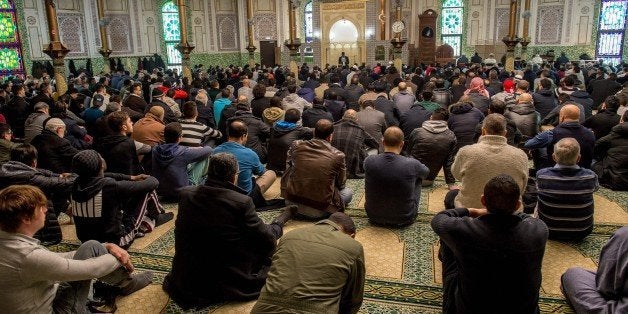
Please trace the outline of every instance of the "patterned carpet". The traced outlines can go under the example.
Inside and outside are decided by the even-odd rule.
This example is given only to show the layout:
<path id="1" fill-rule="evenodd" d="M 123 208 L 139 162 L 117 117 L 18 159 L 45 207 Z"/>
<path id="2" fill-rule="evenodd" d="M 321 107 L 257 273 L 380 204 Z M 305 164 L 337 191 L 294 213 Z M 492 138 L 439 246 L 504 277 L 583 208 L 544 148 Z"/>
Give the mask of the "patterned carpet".
<path id="1" fill-rule="evenodd" d="M 444 182 L 437 180 L 434 187 L 423 190 L 417 223 L 401 229 L 387 229 L 370 225 L 364 210 L 364 180 L 349 180 L 348 185 L 354 189 L 354 199 L 346 212 L 354 218 L 358 228 L 356 239 L 362 243 L 365 251 L 367 278 L 365 289 L 365 299 L 360 312 L 367 313 L 440 313 L 441 296 L 441 265 L 437 258 L 438 239 L 431 229 L 429 223 L 434 214 L 442 209 L 443 198 L 447 190 Z M 628 224 L 628 193 L 616 192 L 602 188 L 596 194 L 595 228 L 592 234 L 579 243 L 548 242 L 542 270 L 543 276 L 540 305 L 542 313 L 573 313 L 560 293 L 560 276 L 568 267 L 577 266 L 595 270 L 601 248 L 612 233 L 620 227 Z M 171 266 L 171 260 L 174 253 L 174 220 L 135 242 L 131 248 L 135 268 L 152 270 L 157 274 L 154 284 L 132 295 L 117 300 L 118 313 L 181 313 L 181 309 L 173 303 L 161 289 L 160 285 Z M 205 309 L 201 313 L 248 313 L 255 302 L 221 304 Z M 63 251 L 74 249 L 78 244 L 73 226 L 66 218 L 63 226 L 64 242 L 52 249 Z M 291 221 L 285 226 L 285 232 L 311 224 L 311 222 Z M 266 194 L 267 198 L 277 197 L 279 193 L 279 179 Z M 279 211 L 260 212 L 260 218 L 269 223 Z M 165 207 L 176 213 L 176 204 L 170 204 Z"/>

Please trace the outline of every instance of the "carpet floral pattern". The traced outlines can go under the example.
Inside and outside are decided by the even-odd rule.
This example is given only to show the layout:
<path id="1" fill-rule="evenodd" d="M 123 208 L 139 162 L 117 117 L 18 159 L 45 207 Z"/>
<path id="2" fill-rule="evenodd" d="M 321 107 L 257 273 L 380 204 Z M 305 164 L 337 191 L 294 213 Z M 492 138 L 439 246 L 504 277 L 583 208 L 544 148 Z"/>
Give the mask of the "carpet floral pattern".
<path id="1" fill-rule="evenodd" d="M 346 212 L 354 218 L 358 231 L 356 239 L 364 245 L 367 273 L 364 300 L 360 313 L 439 313 L 442 300 L 441 267 L 437 257 L 438 238 L 430 228 L 430 221 L 434 214 L 441 210 L 446 187 L 442 180 L 437 179 L 434 186 L 423 190 L 417 220 L 413 225 L 398 229 L 390 229 L 372 226 L 368 221 L 364 208 L 364 180 L 349 180 L 347 185 L 354 190 L 354 198 Z M 579 243 L 549 241 L 544 260 L 540 305 L 542 313 L 574 313 L 559 292 L 560 276 L 568 267 L 579 266 L 595 270 L 601 248 L 613 232 L 628 222 L 628 194 L 600 188 L 596 195 L 596 224 L 592 234 Z M 178 313 L 183 312 L 161 289 L 160 285 L 170 268 L 174 250 L 174 220 L 133 244 L 130 251 L 136 268 L 153 270 L 156 275 L 154 284 L 133 295 L 117 300 L 118 313 Z M 255 302 L 221 304 L 190 313 L 248 313 Z M 74 250 L 78 244 L 73 227 L 66 218 L 63 225 L 64 241 L 52 249 L 59 251 Z M 271 222 L 280 212 L 276 210 L 258 213 L 265 222 Z M 291 221 L 285 227 L 286 232 L 311 224 L 311 222 Z M 176 204 L 167 204 L 166 209 L 177 213 Z M 269 192 L 278 196 L 278 181 Z"/>

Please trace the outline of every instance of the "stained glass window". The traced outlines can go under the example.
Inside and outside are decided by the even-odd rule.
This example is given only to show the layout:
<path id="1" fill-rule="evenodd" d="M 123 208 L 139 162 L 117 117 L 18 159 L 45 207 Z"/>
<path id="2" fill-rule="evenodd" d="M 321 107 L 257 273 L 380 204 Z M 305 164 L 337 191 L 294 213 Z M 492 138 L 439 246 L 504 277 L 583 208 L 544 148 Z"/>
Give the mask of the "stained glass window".
<path id="1" fill-rule="evenodd" d="M 311 0 L 305 5 L 304 13 L 305 29 L 305 39 L 306 43 L 311 43 L 313 40 L 313 5 Z"/>
<path id="2" fill-rule="evenodd" d="M 441 37 L 443 44 L 449 44 L 454 50 L 454 55 L 458 57 L 461 53 L 463 21 L 464 12 L 463 5 L 464 5 L 463 0 L 445 0 L 442 5 L 441 18 L 442 33 Z"/>
<path id="3" fill-rule="evenodd" d="M 166 45 L 167 59 L 167 67 L 171 69 L 177 68 L 180 72 L 182 69 L 182 54 L 176 49 L 176 45 L 180 42 L 181 38 L 179 15 L 177 6 L 171 1 L 164 3 L 162 8 L 163 32 Z"/>
<path id="4" fill-rule="evenodd" d="M 0 0 L 0 76 L 19 75 L 24 73 L 22 58 L 21 44 L 17 26 L 15 9 L 12 1 L 6 0 Z"/>
<path id="5" fill-rule="evenodd" d="M 599 17 L 599 32 L 596 49 L 596 58 L 601 59 L 610 64 L 618 64 L 621 62 L 623 45 L 625 35 L 626 21 L 628 17 L 628 0 L 612 1 L 603 0 Z"/>

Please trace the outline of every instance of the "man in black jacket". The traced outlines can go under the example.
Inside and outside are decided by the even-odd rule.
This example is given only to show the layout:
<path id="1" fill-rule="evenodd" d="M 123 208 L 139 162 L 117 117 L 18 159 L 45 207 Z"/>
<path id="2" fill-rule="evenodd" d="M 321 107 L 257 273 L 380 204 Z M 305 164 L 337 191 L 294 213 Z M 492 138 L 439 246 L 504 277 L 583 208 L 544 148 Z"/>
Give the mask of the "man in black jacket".
<path id="1" fill-rule="evenodd" d="M 156 106 L 161 106 L 164 110 L 164 123 L 168 124 L 172 122 L 177 122 L 178 120 L 176 116 L 170 107 L 163 101 L 163 97 L 166 95 L 158 88 L 154 88 L 152 92 L 153 102 L 146 106 L 144 113 L 148 113 L 151 107 Z"/>
<path id="2" fill-rule="evenodd" d="M 57 118 L 50 118 L 45 123 L 43 132 L 35 137 L 30 143 L 36 148 L 39 153 L 38 160 L 38 166 L 56 173 L 67 173 L 71 172 L 71 159 L 78 152 L 65 137 L 66 127 L 62 120 Z"/>
<path id="3" fill-rule="evenodd" d="M 97 142 L 97 150 L 107 162 L 107 167 L 110 172 L 131 175 L 136 175 L 144 172 L 140 164 L 135 142 L 129 136 L 133 131 L 133 125 L 129 116 L 124 111 L 118 111 L 110 114 L 107 118 L 107 124 L 114 134 L 105 136 Z"/>
<path id="4" fill-rule="evenodd" d="M 590 117 L 582 123 L 583 126 L 589 128 L 593 131 L 596 140 L 597 140 L 607 135 L 611 132 L 611 129 L 619 123 L 621 117 L 617 114 L 620 104 L 619 98 L 613 95 L 606 98 L 603 104 L 601 105 L 600 110 L 597 114 Z"/>
<path id="5" fill-rule="evenodd" d="M 268 160 L 266 144 L 266 140 L 270 137 L 270 127 L 259 118 L 253 116 L 250 106 L 246 101 L 238 103 L 236 107 L 237 110 L 234 116 L 228 119 L 228 125 L 231 121 L 240 120 L 246 124 L 248 137 L 244 146 L 253 150 L 258 156 L 262 163 L 267 163 Z"/>
<path id="6" fill-rule="evenodd" d="M 76 175 L 68 173 L 59 174 L 43 169 L 37 169 L 37 161 L 38 153 L 35 147 L 29 144 L 22 144 L 11 150 L 11 160 L 4 164 L 0 169 L 0 190 L 12 185 L 32 185 L 38 187 L 45 193 L 48 200 L 48 208 L 45 225 L 36 235 L 39 240 L 46 244 L 55 244 L 60 242 L 62 238 L 61 230 L 57 218 L 60 212 L 65 211 L 68 205 L 70 193 L 73 183 L 76 179 Z"/>
<path id="7" fill-rule="evenodd" d="M 2 107 L 2 111 L 16 138 L 24 138 L 24 134 L 25 122 L 29 115 L 35 103 L 30 107 L 25 98 L 26 94 L 25 85 L 14 85 L 12 89 L 13 98 L 11 100 L 6 106 Z"/>
<path id="8" fill-rule="evenodd" d="M 537 92 L 533 93 L 532 96 L 534 100 L 534 106 L 537 112 L 539 112 L 541 120 L 558 105 L 558 100 L 555 95 L 552 89 L 552 83 L 550 79 L 545 78 L 540 80 L 540 87 Z"/>
<path id="9" fill-rule="evenodd" d="M 179 212 L 175 226 L 175 254 L 170 272 L 164 280 L 163 288 L 174 301 L 184 309 L 199 308 L 224 301 L 243 301 L 257 298 L 261 289 L 264 285 L 277 240 L 283 233 L 283 226 L 296 210 L 296 206 L 285 211 L 270 224 L 266 224 L 257 216 L 252 199 L 242 190 L 236 186 L 238 171 L 238 163 L 235 157 L 228 153 L 219 153 L 210 157 L 207 182 L 202 186 L 194 186 L 183 188 L 180 193 Z"/>
<path id="10" fill-rule="evenodd" d="M 490 180 L 485 186 L 481 201 L 486 208 L 464 208 L 448 209 L 437 214 L 432 221 L 432 229 L 439 235 L 441 245 L 438 258 L 442 261 L 443 293 L 443 313 L 502 313 L 506 311 L 510 313 L 538 313 L 539 290 L 541 283 L 541 266 L 548 234 L 547 226 L 540 220 L 523 213 L 515 213 L 520 204 L 520 190 L 513 178 L 507 175 L 500 175 Z"/>
<path id="11" fill-rule="evenodd" d="M 105 173 L 107 165 L 99 154 L 93 150 L 85 150 L 78 153 L 72 160 L 73 170 L 78 176 L 72 189 L 72 204 L 77 236 L 83 242 L 94 240 L 116 244 L 124 248 L 128 248 L 139 233 L 151 231 L 154 226 L 154 221 L 149 221 L 147 216 L 148 206 L 148 199 L 152 197 L 151 193 L 159 184 L 156 178 L 144 174 L 132 176 L 116 173 Z M 130 198 L 137 201 L 129 202 Z"/>

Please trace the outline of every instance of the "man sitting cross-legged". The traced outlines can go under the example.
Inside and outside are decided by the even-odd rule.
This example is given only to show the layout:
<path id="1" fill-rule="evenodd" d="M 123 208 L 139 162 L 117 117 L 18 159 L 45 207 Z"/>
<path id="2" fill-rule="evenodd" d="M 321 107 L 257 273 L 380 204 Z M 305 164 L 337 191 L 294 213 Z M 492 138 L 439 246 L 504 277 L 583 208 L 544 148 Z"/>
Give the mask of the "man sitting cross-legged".
<path id="1" fill-rule="evenodd" d="M 164 280 L 163 288 L 176 303 L 185 309 L 202 307 L 219 302 L 241 300 L 250 300 L 256 298 L 265 282 L 270 263 L 270 259 L 275 249 L 277 239 L 282 235 L 285 222 L 290 219 L 296 210 L 292 208 L 286 210 L 270 224 L 266 224 L 257 216 L 254 205 L 250 197 L 236 185 L 238 174 L 238 162 L 231 153 L 218 153 L 210 157 L 207 182 L 201 186 L 190 186 L 180 190 L 179 212 L 175 225 L 175 253 L 171 271 Z"/>
<path id="2" fill-rule="evenodd" d="M 561 278 L 561 289 L 567 300 L 578 314 L 585 313 L 628 313 L 628 227 L 624 226 L 615 232 L 601 250 L 597 272 L 594 272 L 577 267 L 568 268 Z"/>
<path id="3" fill-rule="evenodd" d="M 275 172 L 271 170 L 266 170 L 259 157 L 253 150 L 244 146 L 248 138 L 248 132 L 247 125 L 241 120 L 236 119 L 228 121 L 228 127 L 227 131 L 228 141 L 218 146 L 214 149 L 214 153 L 229 153 L 235 156 L 238 162 L 240 171 L 238 175 L 237 185 L 248 195 L 252 198 L 256 207 L 264 207 L 268 205 L 263 196 L 263 195 L 270 187 L 274 182 L 276 178 Z M 253 175 L 259 176 L 255 180 Z"/>
<path id="4" fill-rule="evenodd" d="M 109 284 L 119 287 L 123 295 L 128 295 L 146 286 L 151 283 L 153 274 L 149 272 L 132 275 L 133 267 L 128 253 L 113 243 L 102 244 L 96 241 L 85 242 L 75 251 L 64 253 L 54 253 L 40 245 L 33 235 L 44 226 L 47 200 L 40 188 L 26 185 L 14 185 L 0 191 L 0 301 L 3 313 L 89 313 L 87 306 L 89 292 L 92 278 L 97 278 Z"/>
<path id="5" fill-rule="evenodd" d="M 367 157 L 364 162 L 365 176 L 365 209 L 370 222 L 377 224 L 400 226 L 413 223 L 416 217 L 420 198 L 422 180 L 426 178 L 429 173 L 429 169 L 419 161 L 413 158 L 400 155 L 404 144 L 404 135 L 401 129 L 397 127 L 390 127 L 385 131 L 383 141 L 384 153 Z"/>
<path id="6" fill-rule="evenodd" d="M 502 174 L 490 179 L 484 187 L 484 191 L 480 198 L 482 205 L 487 208 L 462 208 L 448 209 L 437 214 L 431 222 L 432 229 L 440 238 L 439 258 L 442 262 L 443 296 L 443 313 L 538 313 L 539 290 L 541 283 L 541 266 L 548 234 L 547 226 L 540 220 L 523 213 L 516 213 L 521 193 L 518 182 L 508 175 Z"/>
<path id="7" fill-rule="evenodd" d="M 469 145 L 460 149 L 455 158 L 452 168 L 453 176 L 460 181 L 462 186 L 459 190 L 451 189 L 445 197 L 445 208 L 449 209 L 459 207 L 481 207 L 480 198 L 484 186 L 490 179 L 499 174 L 509 174 L 519 185 L 520 191 L 524 191 L 528 176 L 528 162 L 527 155 L 520 149 L 508 145 L 506 138 L 506 119 L 501 114 L 489 114 L 484 120 L 482 128 L 482 135 L 477 144 Z"/>
<path id="8" fill-rule="evenodd" d="M 365 277 L 365 260 L 362 245 L 354 239 L 356 230 L 353 220 L 344 213 L 337 212 L 331 215 L 327 220 L 323 220 L 311 226 L 294 230 L 286 234 L 280 239 L 266 282 L 251 313 L 357 313 L 362 303 Z"/>
<path id="9" fill-rule="evenodd" d="M 562 240 L 580 240 L 590 234 L 593 229 L 593 223 L 594 203 L 593 194 L 598 188 L 598 179 L 596 174 L 591 170 L 576 165 L 580 159 L 580 146 L 575 138 L 563 138 L 554 145 L 553 159 L 557 164 L 553 167 L 541 169 L 537 172 L 537 182 L 538 198 L 537 209 L 538 217 L 547 224 L 550 238 Z"/>
<path id="10" fill-rule="evenodd" d="M 446 182 L 448 186 L 453 186 L 455 182 L 451 169 L 454 160 L 456 144 L 456 138 L 454 133 L 448 127 L 447 122 L 449 115 L 446 109 L 440 108 L 436 108 L 431 115 L 430 120 L 423 122 L 422 126 L 413 130 L 410 134 L 405 149 L 411 156 L 427 166 L 430 171 L 428 176 L 422 182 L 422 186 L 427 187 L 432 185 L 440 170 L 443 169 Z"/>
<path id="11" fill-rule="evenodd" d="M 166 143 L 155 147 L 152 156 L 152 174 L 156 177 L 159 182 L 158 194 L 167 198 L 176 200 L 180 189 L 189 185 L 197 185 L 202 183 L 203 178 L 206 174 L 208 158 L 212 151 L 212 147 L 186 147 L 179 144 L 182 139 L 182 125 L 178 122 L 172 122 L 165 126 L 164 135 Z"/>
<path id="12" fill-rule="evenodd" d="M 345 187 L 347 174 L 344 154 L 330 144 L 335 129 L 331 121 L 322 118 L 316 123 L 313 140 L 298 140 L 294 142 L 288 152 L 286 170 L 281 181 L 281 194 L 286 200 L 286 204 L 296 204 L 299 208 L 299 214 L 311 218 L 325 218 L 334 212 L 343 211 L 346 205 L 351 202 L 353 192 L 350 188 Z"/>
<path id="13" fill-rule="evenodd" d="M 153 190 L 160 184 L 154 177 L 143 175 L 132 176 L 116 173 L 105 173 L 107 165 L 103 158 L 94 150 L 86 150 L 78 153 L 72 160 L 73 170 L 78 176 L 72 189 L 71 200 L 77 236 L 83 242 L 90 240 L 115 243 L 123 247 L 129 247 L 140 232 L 149 232 L 154 226 L 155 222 L 145 215 L 151 209 L 146 201 L 154 195 Z M 164 214 L 150 213 L 152 217 L 161 216 L 166 221 L 172 219 L 173 213 Z M 143 231 L 139 231 L 141 224 L 146 224 Z"/>

